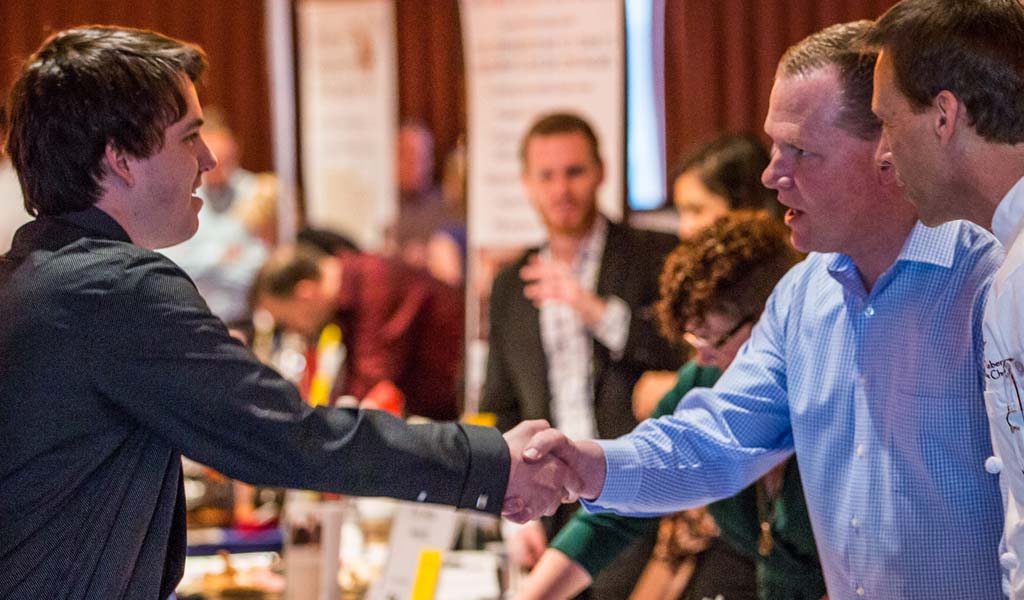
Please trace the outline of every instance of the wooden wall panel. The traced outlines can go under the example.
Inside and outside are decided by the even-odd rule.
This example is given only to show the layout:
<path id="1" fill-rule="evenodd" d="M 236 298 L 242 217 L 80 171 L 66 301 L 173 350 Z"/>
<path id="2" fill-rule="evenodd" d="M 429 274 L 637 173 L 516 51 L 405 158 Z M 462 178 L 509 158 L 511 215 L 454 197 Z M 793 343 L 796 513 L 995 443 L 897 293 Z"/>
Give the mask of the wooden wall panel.
<path id="1" fill-rule="evenodd" d="M 251 170 L 269 170 L 272 165 L 271 134 L 263 2 L 259 0 L 217 0 L 213 2 L 196 2 L 192 0 L 133 0 L 129 2 L 114 2 L 107 0 L 0 0 L 0 87 L 5 95 L 22 62 L 51 33 L 71 26 L 90 23 L 112 24 L 148 28 L 201 45 L 207 53 L 210 65 L 198 89 L 203 105 L 220 107 L 237 133 L 243 149 L 242 164 Z"/>
<path id="2" fill-rule="evenodd" d="M 752 132 L 762 136 L 762 127 L 777 61 L 789 46 L 817 30 L 834 23 L 877 17 L 896 1 L 892 0 L 670 0 L 666 3 L 665 26 L 666 150 L 669 166 L 694 147 L 724 132 Z"/>

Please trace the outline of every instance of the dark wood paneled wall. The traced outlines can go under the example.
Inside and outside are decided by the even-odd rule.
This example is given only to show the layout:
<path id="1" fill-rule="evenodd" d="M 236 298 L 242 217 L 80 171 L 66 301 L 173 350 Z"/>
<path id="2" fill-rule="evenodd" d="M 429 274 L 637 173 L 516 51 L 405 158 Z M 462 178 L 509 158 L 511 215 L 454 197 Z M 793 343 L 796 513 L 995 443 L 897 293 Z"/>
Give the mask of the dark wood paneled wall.
<path id="1" fill-rule="evenodd" d="M 242 164 L 253 170 L 269 170 L 272 165 L 271 133 L 264 19 L 264 4 L 262 0 L 214 0 L 205 2 L 190 0 L 133 0 L 124 2 L 111 0 L 0 0 L 0 86 L 5 96 L 23 61 L 49 34 L 71 26 L 90 23 L 113 24 L 154 29 L 168 35 L 199 44 L 206 50 L 210 65 L 198 90 L 204 106 L 219 106 L 237 133 L 243 149 Z"/>
<path id="2" fill-rule="evenodd" d="M 860 19 L 874 19 L 894 4 L 892 0 L 666 0 L 665 29 L 665 75 L 666 151 L 670 171 L 674 161 L 697 145 L 725 132 L 750 132 L 761 134 L 777 62 L 787 48 L 811 33 L 832 24 Z"/>
<path id="3" fill-rule="evenodd" d="M 666 149 L 670 164 L 687 149 L 722 132 L 749 131 L 760 132 L 777 60 L 790 44 L 831 23 L 878 16 L 896 0 L 665 0 Z M 240 136 L 244 149 L 243 165 L 256 170 L 269 169 L 272 162 L 263 4 L 261 0 L 134 0 L 125 3 L 108 0 L 0 0 L 0 87 L 6 90 L 18 65 L 49 33 L 71 25 L 90 22 L 113 23 L 150 28 L 203 45 L 212 63 L 200 92 L 204 104 L 222 107 Z M 466 94 L 458 0 L 395 0 L 400 117 L 423 121 L 435 132 L 439 164 L 466 127 Z"/>

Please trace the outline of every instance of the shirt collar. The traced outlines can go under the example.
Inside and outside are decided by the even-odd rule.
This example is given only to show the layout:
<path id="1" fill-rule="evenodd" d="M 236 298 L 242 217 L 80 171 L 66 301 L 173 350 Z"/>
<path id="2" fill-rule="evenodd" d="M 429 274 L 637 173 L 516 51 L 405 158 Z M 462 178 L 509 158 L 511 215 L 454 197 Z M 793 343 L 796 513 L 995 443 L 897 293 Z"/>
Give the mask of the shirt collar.
<path id="1" fill-rule="evenodd" d="M 1024 176 L 1010 189 L 999 203 L 993 216 L 992 231 L 1005 248 L 1009 249 L 1024 224 Z"/>
<path id="2" fill-rule="evenodd" d="M 129 243 L 133 243 L 131 238 L 116 220 L 103 210 L 93 206 L 83 210 L 61 214 L 52 217 L 72 224 L 107 239 Z"/>
<path id="3" fill-rule="evenodd" d="M 955 257 L 955 241 L 958 235 L 959 223 L 955 222 L 946 223 L 937 227 L 927 227 L 918 220 L 904 243 L 903 247 L 893 264 L 904 262 L 913 262 L 930 264 L 946 268 L 952 268 Z M 835 252 L 828 264 L 828 271 L 834 275 L 845 272 L 856 267 L 852 259 L 847 255 Z"/>

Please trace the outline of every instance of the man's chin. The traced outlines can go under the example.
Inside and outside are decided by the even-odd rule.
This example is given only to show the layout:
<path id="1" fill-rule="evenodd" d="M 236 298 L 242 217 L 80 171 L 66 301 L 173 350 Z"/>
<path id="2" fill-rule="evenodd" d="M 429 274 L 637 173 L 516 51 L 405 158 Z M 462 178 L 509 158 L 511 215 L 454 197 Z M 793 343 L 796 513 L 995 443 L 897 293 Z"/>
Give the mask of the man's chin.
<path id="1" fill-rule="evenodd" d="M 918 208 L 918 219 L 926 226 L 931 228 L 938 227 L 946 223 L 963 218 L 965 217 L 949 214 L 944 214 L 933 211 L 931 212 Z"/>

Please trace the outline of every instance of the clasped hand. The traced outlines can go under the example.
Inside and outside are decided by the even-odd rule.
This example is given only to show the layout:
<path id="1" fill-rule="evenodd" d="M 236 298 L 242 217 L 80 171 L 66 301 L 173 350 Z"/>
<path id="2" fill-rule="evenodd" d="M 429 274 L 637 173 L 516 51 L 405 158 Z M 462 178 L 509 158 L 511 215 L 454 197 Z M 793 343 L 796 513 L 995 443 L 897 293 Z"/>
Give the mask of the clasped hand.
<path id="1" fill-rule="evenodd" d="M 599 494 L 604 480 L 604 455 L 599 446 L 592 442 L 574 442 L 543 420 L 523 421 L 504 435 L 511 457 L 509 480 L 503 506 L 503 514 L 506 518 L 521 523 L 554 513 L 561 503 L 576 501 L 579 497 L 594 498 Z"/>
<path id="2" fill-rule="evenodd" d="M 566 265 L 534 255 L 520 271 L 520 276 L 525 284 L 523 294 L 539 309 L 547 302 L 557 302 L 565 304 L 578 314 L 587 326 L 594 326 L 602 317 L 606 308 L 605 303 L 601 298 L 580 285 Z"/>

